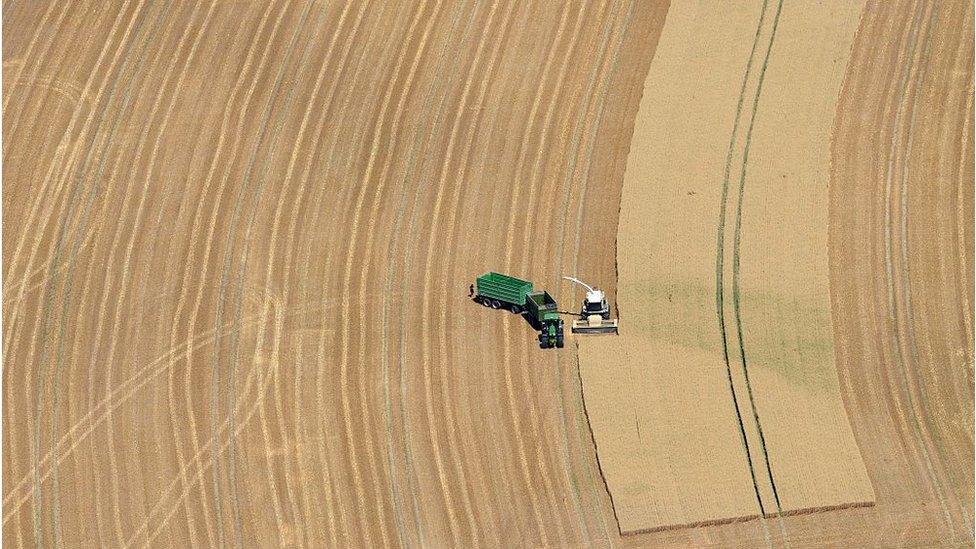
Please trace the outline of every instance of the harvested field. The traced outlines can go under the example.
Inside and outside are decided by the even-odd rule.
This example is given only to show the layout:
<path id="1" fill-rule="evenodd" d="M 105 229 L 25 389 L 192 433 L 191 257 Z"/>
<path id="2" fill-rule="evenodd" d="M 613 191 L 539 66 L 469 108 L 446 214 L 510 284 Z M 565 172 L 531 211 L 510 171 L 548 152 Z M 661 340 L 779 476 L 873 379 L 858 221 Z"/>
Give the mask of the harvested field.
<path id="1" fill-rule="evenodd" d="M 831 350 L 805 356 L 818 373 L 798 390 L 830 384 L 829 398 L 804 404 L 835 415 L 820 424 L 849 428 L 792 436 L 794 418 L 762 423 L 784 469 L 806 460 L 803 441 L 834 434 L 861 455 L 833 500 L 865 501 L 855 465 L 862 462 L 874 505 L 626 535 L 604 477 L 599 421 L 584 393 L 574 349 L 542 351 L 521 318 L 472 305 L 466 290 L 477 274 L 494 269 L 532 280 L 574 309 L 580 294 L 561 274 L 599 283 L 620 306 L 623 336 L 581 342 L 582 373 L 600 361 L 647 355 L 618 344 L 659 312 L 630 303 L 622 253 L 618 299 L 616 246 L 640 224 L 618 216 L 640 152 L 639 140 L 659 37 L 684 17 L 686 33 L 703 32 L 705 19 L 667 2 L 446 2 L 193 2 L 5 0 L 3 7 L 3 543 L 11 547 L 190 546 L 569 546 L 946 545 L 971 539 L 973 510 L 973 11 L 972 2 L 827 3 L 809 12 L 786 2 L 756 124 L 749 179 L 801 161 L 816 203 L 755 202 L 749 186 L 743 206 L 742 294 L 777 297 L 814 276 L 804 298 Z M 714 72 L 711 92 L 732 100 L 723 117 L 702 121 L 696 154 L 726 158 L 735 103 L 762 5 L 743 1 L 725 17 L 734 48 L 710 52 L 724 60 L 666 58 Z M 794 326 L 768 319 L 762 299 L 742 301 L 744 339 L 759 346 L 797 335 Z M 781 205 L 806 222 L 791 225 L 810 269 L 796 269 L 785 248 L 749 248 L 780 222 Z M 669 328 L 677 344 L 717 325 L 713 301 Z M 683 412 L 732 406 L 699 394 L 654 412 L 651 423 L 669 426 Z M 821 75 L 820 103 L 791 104 L 793 70 Z M 757 408 L 770 407 L 799 385 L 756 373 Z M 796 112 L 809 114 L 817 139 L 773 135 Z M 726 516 L 756 515 L 748 484 L 724 500 Z M 721 189 L 720 172 L 686 172 L 701 200 Z M 808 508 L 825 483 L 794 486 L 787 508 Z M 830 67 L 809 46 L 816 31 L 836 32 Z M 688 142 L 675 133 L 670 160 L 694 164 Z M 684 106 L 663 111 L 676 133 L 692 123 Z M 743 454 L 737 434 L 718 429 L 715 447 Z M 812 156 L 759 155 L 800 145 L 819 146 Z M 756 272 L 765 255 L 775 255 L 786 275 Z M 681 490 L 680 477 L 656 469 L 657 480 Z M 796 352 L 785 348 L 769 362 L 794 361 Z M 639 244 L 667 247 L 688 234 Z M 698 227 L 714 239 L 716 215 Z"/>
<path id="2" fill-rule="evenodd" d="M 526 325 L 472 306 L 466 290 L 475 275 L 492 268 L 522 272 L 549 286 L 580 261 L 583 273 L 612 272 L 614 223 L 584 235 L 578 220 L 583 199 L 598 195 L 592 213 L 615 212 L 618 199 L 586 184 L 622 179 L 627 137 L 667 5 L 630 2 L 518 3 L 429 1 L 412 3 L 7 2 L 4 29 L 4 541 L 10 545 L 446 546 L 452 539 L 493 546 L 578 544 L 618 535 L 582 412 L 575 359 L 536 349 Z M 602 247 L 582 249 L 594 237 Z"/>

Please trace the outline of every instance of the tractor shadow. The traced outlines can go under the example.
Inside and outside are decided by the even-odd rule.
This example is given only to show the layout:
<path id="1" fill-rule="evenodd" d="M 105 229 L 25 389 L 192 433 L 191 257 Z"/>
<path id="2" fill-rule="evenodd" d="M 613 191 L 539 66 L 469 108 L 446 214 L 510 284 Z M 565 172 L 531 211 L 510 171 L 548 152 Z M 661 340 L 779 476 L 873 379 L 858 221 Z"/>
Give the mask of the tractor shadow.
<path id="1" fill-rule="evenodd" d="M 514 312 L 507 308 L 502 307 L 495 309 L 478 301 L 474 298 L 469 298 L 472 303 L 480 307 L 488 309 L 495 312 L 500 316 L 505 315 L 519 315 L 533 331 L 538 332 L 542 330 L 541 323 L 537 322 L 529 313 L 523 310 L 518 312 Z"/>

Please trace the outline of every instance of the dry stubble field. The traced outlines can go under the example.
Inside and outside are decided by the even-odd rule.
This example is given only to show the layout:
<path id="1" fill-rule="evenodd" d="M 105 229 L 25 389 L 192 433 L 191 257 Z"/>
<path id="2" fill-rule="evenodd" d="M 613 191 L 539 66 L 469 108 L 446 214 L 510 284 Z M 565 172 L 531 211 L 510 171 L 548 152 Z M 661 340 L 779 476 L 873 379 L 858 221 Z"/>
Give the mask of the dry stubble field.
<path id="1" fill-rule="evenodd" d="M 29 2 L 6 0 L 3 5 L 3 541 L 10 546 L 483 546 L 812 545 L 847 541 L 920 545 L 966 539 L 972 532 L 972 140 L 972 5 L 968 2 L 869 2 L 862 13 L 835 119 L 830 171 L 830 282 L 837 370 L 847 412 L 877 496 L 873 507 L 620 537 L 588 427 L 572 344 L 562 353 L 538 350 L 522 320 L 477 308 L 466 299 L 467 285 L 484 270 L 510 271 L 564 296 L 577 295 L 557 277 L 574 273 L 615 290 L 616 223 L 630 140 L 646 75 L 669 8 L 667 2 L 592 1 L 569 3 L 421 0 L 414 2 Z"/>

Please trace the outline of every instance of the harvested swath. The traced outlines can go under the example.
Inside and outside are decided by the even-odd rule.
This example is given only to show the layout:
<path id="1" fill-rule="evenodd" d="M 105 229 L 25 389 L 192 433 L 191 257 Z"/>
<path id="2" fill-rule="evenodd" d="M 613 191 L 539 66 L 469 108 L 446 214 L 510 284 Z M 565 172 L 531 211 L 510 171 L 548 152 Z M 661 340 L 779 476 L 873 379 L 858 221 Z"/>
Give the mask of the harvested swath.
<path id="1" fill-rule="evenodd" d="M 568 131 L 587 109 L 580 92 L 597 71 L 596 95 L 630 92 L 643 76 L 638 68 L 598 69 L 606 40 L 645 58 L 665 6 L 634 6 L 635 20 L 657 22 L 631 33 L 613 4 L 428 3 L 424 6 L 389 3 L 155 4 L 134 1 L 33 7 L 7 2 L 8 21 L 29 21 L 31 27 L 4 29 L 24 59 L 5 59 L 7 113 L 21 122 L 5 126 L 7 164 L 6 220 L 16 224 L 5 250 L 7 439 L 4 541 L 32 544 L 158 544 L 351 545 L 581 543 L 607 536 L 590 508 L 605 518 L 609 511 L 581 423 L 582 417 L 554 379 L 556 359 L 511 338 L 505 339 L 498 319 L 466 302 L 454 282 L 502 256 L 507 237 L 517 245 L 555 223 L 547 204 L 573 149 Z M 637 104 L 632 97 L 607 123 L 597 115 L 585 126 L 615 135 Z M 556 267 L 520 251 L 511 258 L 548 273 Z M 512 350 L 509 400 L 500 360 L 503 344 Z M 46 110 L 54 123 L 49 135 L 26 123 Z M 536 222 L 503 226 L 511 208 Z M 384 390 L 380 355 L 391 358 L 390 386 Z M 434 440 L 441 451 L 444 476 L 433 474 Z M 534 96 L 541 97 L 533 125 L 526 125 Z M 391 246 L 401 203 L 403 235 Z M 563 498 L 579 481 L 580 503 Z M 578 204 L 581 175 L 567 189 Z M 531 204 L 507 202 L 515 188 Z M 64 369 L 51 371 L 62 347 Z M 72 89 L 80 98 L 55 106 Z M 486 235 L 493 245 L 469 246 Z M 609 251 L 594 261 L 612 262 Z"/>
<path id="2" fill-rule="evenodd" d="M 971 274 L 958 276 L 972 260 L 972 233 L 955 229 L 972 223 L 972 168 L 970 123 L 972 98 L 972 3 L 965 2 L 945 4 L 923 2 L 901 17 L 902 34 L 885 32 L 886 11 L 877 5 L 867 12 L 839 106 L 832 159 L 831 222 L 831 283 L 842 378 L 847 386 L 857 433 L 869 471 L 887 471 L 876 485 L 880 515 L 915 515 L 914 536 L 919 544 L 936 538 L 948 543 L 971 539 L 973 530 L 972 491 L 972 370 L 966 326 L 972 324 Z M 871 113 L 876 132 L 864 134 L 858 113 Z M 892 54 L 882 55 L 872 42 L 880 34 L 891 43 Z M 867 241 L 865 246 L 845 246 L 856 236 Z M 862 309 L 873 313 L 865 323 Z"/>

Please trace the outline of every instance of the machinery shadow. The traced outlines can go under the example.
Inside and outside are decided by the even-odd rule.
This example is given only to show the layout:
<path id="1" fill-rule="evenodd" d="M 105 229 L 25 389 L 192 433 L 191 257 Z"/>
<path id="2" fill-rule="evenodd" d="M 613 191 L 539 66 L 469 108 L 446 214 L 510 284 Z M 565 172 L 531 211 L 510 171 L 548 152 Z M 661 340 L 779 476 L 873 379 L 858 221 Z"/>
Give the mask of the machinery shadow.
<path id="1" fill-rule="evenodd" d="M 473 298 L 468 298 L 474 305 L 495 311 L 500 315 L 506 314 L 510 315 L 514 315 L 516 314 L 522 318 L 528 326 L 529 326 L 536 332 L 542 330 L 541 323 L 536 322 L 526 311 L 521 311 L 517 313 L 514 313 L 510 310 L 506 308 L 493 309 L 492 307 L 480 303 Z"/>

